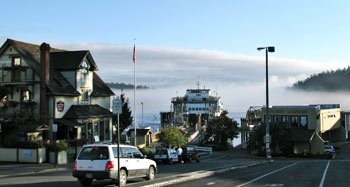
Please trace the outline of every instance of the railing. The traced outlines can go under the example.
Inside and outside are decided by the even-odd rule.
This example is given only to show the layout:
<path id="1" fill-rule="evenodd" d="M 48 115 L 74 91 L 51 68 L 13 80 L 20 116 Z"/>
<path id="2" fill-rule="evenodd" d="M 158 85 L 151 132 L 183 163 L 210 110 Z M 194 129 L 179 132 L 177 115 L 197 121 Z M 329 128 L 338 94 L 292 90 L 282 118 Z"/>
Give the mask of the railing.
<path id="1" fill-rule="evenodd" d="M 15 82 L 28 82 L 34 81 L 33 70 L 29 68 L 24 68 L 20 70 L 16 70 L 0 68 L 0 82 L 6 83 Z"/>
<path id="2" fill-rule="evenodd" d="M 204 147 L 194 146 L 196 150 L 197 151 L 201 154 L 212 154 L 212 148 L 210 147 Z"/>

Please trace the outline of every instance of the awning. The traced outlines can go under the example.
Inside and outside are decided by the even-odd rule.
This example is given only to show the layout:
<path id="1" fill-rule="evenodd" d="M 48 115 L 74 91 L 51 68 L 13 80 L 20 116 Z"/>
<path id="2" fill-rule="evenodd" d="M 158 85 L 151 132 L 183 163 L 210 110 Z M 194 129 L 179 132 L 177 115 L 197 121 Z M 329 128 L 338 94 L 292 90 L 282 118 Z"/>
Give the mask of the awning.
<path id="1" fill-rule="evenodd" d="M 79 123 L 75 120 L 71 119 L 67 119 L 61 118 L 63 119 L 55 119 L 55 123 L 56 123 L 68 126 L 69 127 L 73 127 L 73 128 L 77 126 L 81 126 L 86 124 Z"/>
<path id="2" fill-rule="evenodd" d="M 111 117 L 115 115 L 110 111 L 109 110 L 98 105 L 72 105 L 66 113 L 63 118 L 66 119 L 77 119 L 92 118 Z"/>

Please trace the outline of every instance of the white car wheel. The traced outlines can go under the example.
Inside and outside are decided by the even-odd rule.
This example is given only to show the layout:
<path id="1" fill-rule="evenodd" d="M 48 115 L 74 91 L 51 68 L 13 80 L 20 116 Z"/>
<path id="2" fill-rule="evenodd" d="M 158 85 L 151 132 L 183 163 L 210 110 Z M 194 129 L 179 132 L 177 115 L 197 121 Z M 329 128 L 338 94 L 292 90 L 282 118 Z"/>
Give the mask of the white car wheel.
<path id="1" fill-rule="evenodd" d="M 125 186 L 127 182 L 127 174 L 125 170 L 123 169 L 121 169 L 120 172 L 120 182 L 121 186 Z"/>
<path id="2" fill-rule="evenodd" d="M 150 167 L 147 174 L 146 179 L 149 180 L 153 180 L 155 177 L 155 170 L 153 166 L 150 166 Z"/>

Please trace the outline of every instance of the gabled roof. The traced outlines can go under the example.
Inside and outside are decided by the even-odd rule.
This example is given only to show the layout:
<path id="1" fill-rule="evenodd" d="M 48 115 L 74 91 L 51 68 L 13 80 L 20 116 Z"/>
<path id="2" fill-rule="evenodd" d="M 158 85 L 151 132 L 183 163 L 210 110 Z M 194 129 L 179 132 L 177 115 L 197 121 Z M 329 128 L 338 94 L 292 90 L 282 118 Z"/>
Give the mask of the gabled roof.
<path id="1" fill-rule="evenodd" d="M 72 105 L 66 113 L 63 118 L 68 119 L 76 119 L 81 118 L 79 119 L 85 118 L 104 117 L 110 117 L 114 115 L 114 114 L 107 109 L 104 108 L 96 104 L 94 105 Z"/>
<path id="2" fill-rule="evenodd" d="M 74 51 L 54 52 L 50 52 L 50 60 L 55 63 L 53 63 L 55 69 L 60 70 L 75 70 L 80 68 L 80 65 L 84 59 L 84 58 L 88 58 L 87 59 L 90 64 L 90 70 L 93 71 L 98 70 L 98 68 L 94 60 L 91 55 L 90 51 L 86 50 L 82 50 L 84 51 Z"/>
<path id="3" fill-rule="evenodd" d="M 86 50 L 80 51 L 69 51 L 55 48 L 51 48 L 50 53 L 50 63 L 52 68 L 50 68 L 50 74 L 51 74 L 49 83 L 47 84 L 48 94 L 53 95 L 62 95 L 79 96 L 80 94 L 68 81 L 58 70 L 67 70 L 78 69 L 85 57 L 89 61 L 90 65 L 90 71 L 99 70 L 94 60 L 91 55 L 90 51 Z M 36 73 L 40 75 L 40 46 L 38 45 L 23 42 L 10 39 L 7 39 L 0 49 L 0 55 L 11 45 L 15 50 L 19 52 L 21 56 L 25 59 L 28 64 L 34 71 Z M 93 96 L 110 96 L 115 94 L 111 90 L 94 71 L 93 86 Z"/>
<path id="4" fill-rule="evenodd" d="M 113 91 L 109 88 L 101 78 L 94 72 L 93 75 L 93 89 L 92 96 L 108 96 L 115 95 Z"/>
<path id="5" fill-rule="evenodd" d="M 11 46 L 22 55 L 22 57 L 26 59 L 26 61 L 31 68 L 37 73 L 40 74 L 40 46 L 38 45 L 27 43 L 10 39 L 7 39 L 3 45 L 0 49 L 0 54 L 1 54 L 10 46 Z M 51 48 L 50 52 L 52 52 L 65 51 L 65 50 L 53 48 Z"/>
<path id="6" fill-rule="evenodd" d="M 140 135 L 144 136 L 148 134 L 147 133 L 153 134 L 152 130 L 150 129 L 136 129 L 136 134 L 137 136 Z M 131 134 L 132 131 L 133 133 L 134 129 L 130 129 L 127 133 L 128 136 L 132 135 Z"/>

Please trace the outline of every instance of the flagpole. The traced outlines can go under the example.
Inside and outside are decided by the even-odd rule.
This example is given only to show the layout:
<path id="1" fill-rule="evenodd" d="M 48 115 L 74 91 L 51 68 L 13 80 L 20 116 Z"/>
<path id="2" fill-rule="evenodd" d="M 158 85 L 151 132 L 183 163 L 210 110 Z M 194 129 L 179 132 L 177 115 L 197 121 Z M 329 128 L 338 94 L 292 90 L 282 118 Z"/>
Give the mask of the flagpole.
<path id="1" fill-rule="evenodd" d="M 134 66 L 134 130 L 135 134 L 134 141 L 134 145 L 137 146 L 137 144 L 136 139 L 137 141 L 136 134 L 137 125 L 136 112 L 136 40 L 134 37 L 134 52 L 133 56 Z"/>

